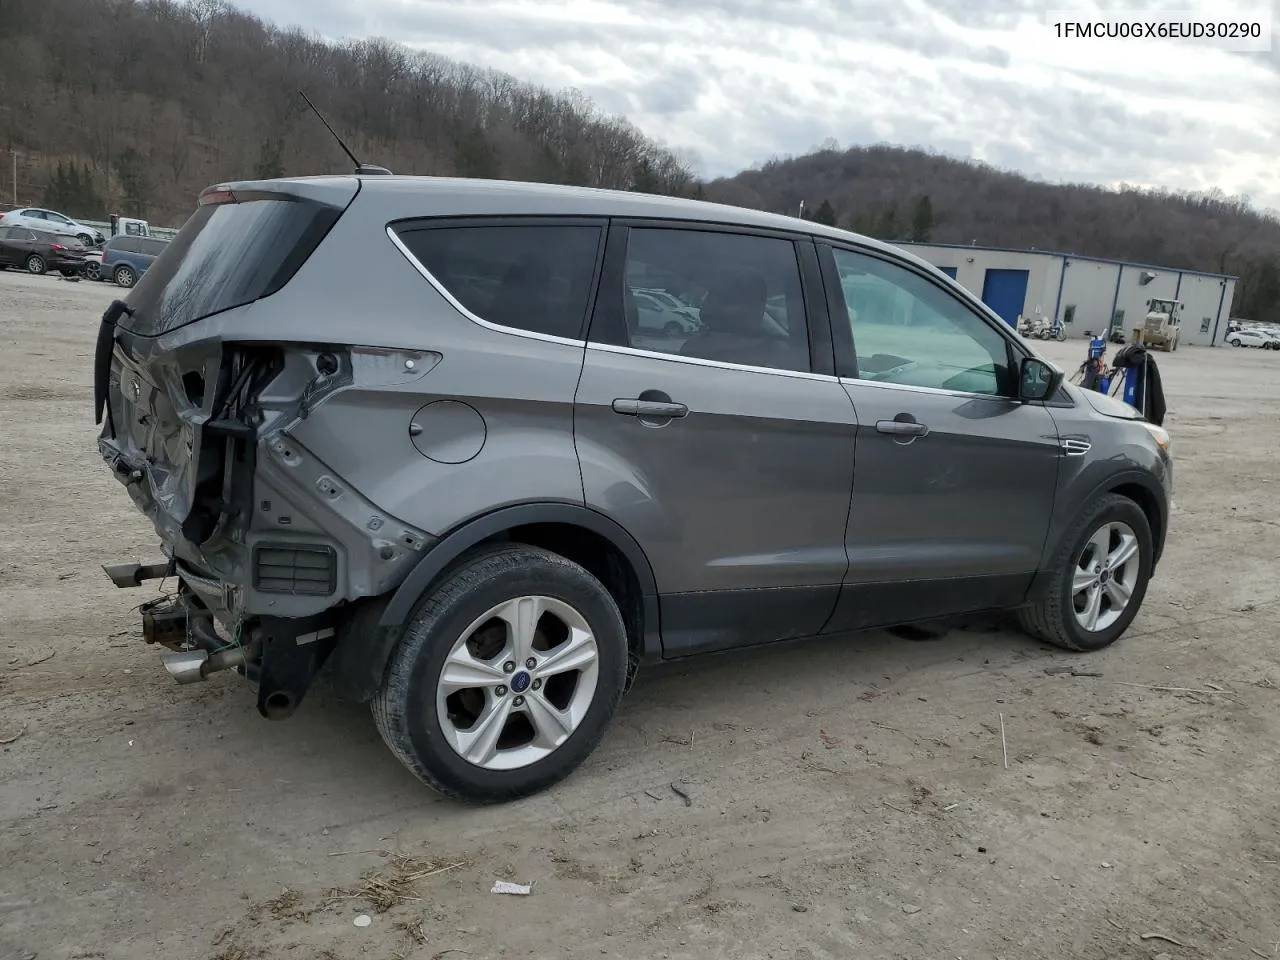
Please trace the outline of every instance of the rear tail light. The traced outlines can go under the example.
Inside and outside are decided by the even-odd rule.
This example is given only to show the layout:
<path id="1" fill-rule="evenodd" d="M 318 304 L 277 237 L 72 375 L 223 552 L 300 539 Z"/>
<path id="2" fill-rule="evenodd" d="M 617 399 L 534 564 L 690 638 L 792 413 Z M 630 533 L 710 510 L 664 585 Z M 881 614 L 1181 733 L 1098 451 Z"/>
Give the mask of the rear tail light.
<path id="1" fill-rule="evenodd" d="M 202 206 L 207 205 L 218 205 L 238 202 L 235 195 L 231 190 L 223 188 L 211 187 L 205 190 L 200 196 L 197 203 Z"/>
<path id="2" fill-rule="evenodd" d="M 59 252 L 67 250 L 63 245 L 58 244 L 54 244 L 49 248 L 54 252 Z"/>

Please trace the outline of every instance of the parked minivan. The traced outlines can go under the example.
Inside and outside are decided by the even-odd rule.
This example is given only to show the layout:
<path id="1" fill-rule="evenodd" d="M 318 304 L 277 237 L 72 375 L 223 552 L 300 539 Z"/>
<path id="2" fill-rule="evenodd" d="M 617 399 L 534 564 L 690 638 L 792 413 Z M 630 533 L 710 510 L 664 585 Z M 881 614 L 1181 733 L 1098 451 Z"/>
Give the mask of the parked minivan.
<path id="1" fill-rule="evenodd" d="M 105 242 L 100 270 L 102 276 L 109 278 L 122 287 L 131 288 L 146 271 L 154 260 L 168 245 L 169 241 L 156 238 L 118 233 Z"/>
<path id="2" fill-rule="evenodd" d="M 370 704 L 384 742 L 419 779 L 448 795 L 478 802 L 507 801 L 559 782 L 594 749 L 641 664 L 988 610 L 1014 609 L 1031 635 L 1072 651 L 1111 645 L 1136 616 L 1166 540 L 1172 482 L 1169 434 L 1117 398 L 1076 388 L 983 303 L 937 269 L 903 249 L 809 221 L 728 206 L 632 193 L 473 180 L 359 175 L 222 184 L 205 191 L 194 214 L 133 290 L 101 318 L 94 388 L 102 457 L 155 528 L 164 557 L 106 569 L 119 587 L 176 577 L 175 594 L 143 605 L 143 635 L 171 649 L 164 666 L 182 683 L 232 668 L 252 681 L 263 717 L 289 717 L 323 668 L 340 697 Z M 639 326 L 636 287 L 698 305 L 694 322 Z"/>

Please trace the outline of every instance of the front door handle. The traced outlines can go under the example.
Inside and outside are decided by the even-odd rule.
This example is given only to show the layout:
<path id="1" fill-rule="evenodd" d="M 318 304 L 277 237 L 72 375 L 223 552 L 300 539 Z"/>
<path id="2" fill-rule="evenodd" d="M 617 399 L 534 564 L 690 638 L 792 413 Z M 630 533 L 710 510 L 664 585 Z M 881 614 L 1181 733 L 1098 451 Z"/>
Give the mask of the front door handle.
<path id="1" fill-rule="evenodd" d="M 928 426 L 911 420 L 881 420 L 876 423 L 877 432 L 902 437 L 925 437 L 928 433 Z"/>
<path id="2" fill-rule="evenodd" d="M 688 409 L 686 405 L 679 403 L 667 401 L 660 401 L 633 398 L 629 399 L 615 399 L 612 404 L 612 408 L 615 413 L 643 418 L 661 419 L 680 418 L 687 415 Z"/>

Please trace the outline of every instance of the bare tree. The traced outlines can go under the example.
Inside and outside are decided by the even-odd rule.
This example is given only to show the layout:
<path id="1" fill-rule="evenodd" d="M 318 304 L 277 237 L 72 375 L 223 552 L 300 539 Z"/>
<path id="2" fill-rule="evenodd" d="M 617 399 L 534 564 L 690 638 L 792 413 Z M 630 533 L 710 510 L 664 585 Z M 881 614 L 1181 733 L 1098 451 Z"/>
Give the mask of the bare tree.
<path id="1" fill-rule="evenodd" d="M 347 169 L 342 154 L 296 96 L 300 87 L 318 103 L 362 159 L 391 164 L 398 173 L 456 173 L 624 187 L 631 185 L 638 161 L 647 156 L 653 190 L 684 191 L 693 179 L 683 162 L 621 120 L 604 116 L 576 90 L 557 95 L 497 72 L 406 49 L 384 38 L 328 44 L 298 27 L 278 29 L 221 0 L 0 0 L 5 15 L 0 41 L 0 138 L 30 158 L 33 197 L 40 196 L 59 165 L 88 159 L 104 187 L 104 215 L 128 202 L 160 222 L 180 223 L 190 211 L 195 197 L 207 183 L 268 172 L 301 175 Z M 145 199 L 135 196 L 141 183 L 148 187 Z"/>

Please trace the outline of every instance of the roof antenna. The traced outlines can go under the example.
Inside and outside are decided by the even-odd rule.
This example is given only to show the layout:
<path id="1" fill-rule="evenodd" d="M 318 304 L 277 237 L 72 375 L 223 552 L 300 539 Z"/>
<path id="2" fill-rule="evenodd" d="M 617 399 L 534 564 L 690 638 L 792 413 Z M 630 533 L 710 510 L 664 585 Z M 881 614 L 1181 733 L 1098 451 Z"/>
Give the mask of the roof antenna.
<path id="1" fill-rule="evenodd" d="M 306 94 L 299 88 L 298 93 L 324 125 L 356 167 L 355 174 L 360 175 L 391 175 L 391 171 L 385 167 L 374 165 L 367 165 L 360 162 Z"/>

